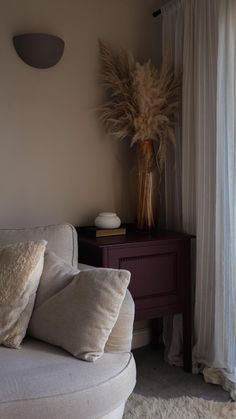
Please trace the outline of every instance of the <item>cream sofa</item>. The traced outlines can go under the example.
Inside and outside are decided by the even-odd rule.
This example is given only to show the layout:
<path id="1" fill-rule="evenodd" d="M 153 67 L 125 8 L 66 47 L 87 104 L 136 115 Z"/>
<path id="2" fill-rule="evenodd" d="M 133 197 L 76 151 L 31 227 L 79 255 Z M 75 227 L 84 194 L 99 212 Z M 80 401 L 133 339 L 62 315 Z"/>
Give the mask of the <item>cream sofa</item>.
<path id="1" fill-rule="evenodd" d="M 11 349 L 0 346 L 0 419 L 9 419 L 118 419 L 122 418 L 125 404 L 135 385 L 136 377 L 135 363 L 131 351 L 132 325 L 134 313 L 134 304 L 128 290 L 117 321 L 112 331 L 113 341 L 106 344 L 110 351 L 106 353 L 94 363 L 78 360 L 65 351 L 48 344 L 27 337 L 24 341 L 20 350 Z M 66 224 L 26 229 L 0 229 L 0 246 L 21 241 L 44 239 L 48 241 L 47 249 L 53 251 L 60 257 L 77 268 L 78 253 L 77 244 L 77 234 L 73 226 Z M 116 352 L 112 352 L 112 345 L 115 341 Z M 86 269 L 85 265 L 78 268 Z M 120 344 L 120 351 L 116 351 Z"/>

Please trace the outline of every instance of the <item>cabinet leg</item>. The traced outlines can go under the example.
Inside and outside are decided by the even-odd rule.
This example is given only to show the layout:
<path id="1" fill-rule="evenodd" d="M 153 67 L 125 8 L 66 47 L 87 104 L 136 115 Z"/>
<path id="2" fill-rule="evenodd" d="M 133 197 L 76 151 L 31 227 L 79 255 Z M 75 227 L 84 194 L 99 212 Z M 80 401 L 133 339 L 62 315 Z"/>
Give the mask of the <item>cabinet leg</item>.
<path id="1" fill-rule="evenodd" d="M 189 312 L 185 312 L 184 314 L 183 312 L 183 356 L 184 370 L 187 372 L 192 372 L 192 322 L 191 315 Z"/>
<path id="2" fill-rule="evenodd" d="M 185 275 L 184 279 L 185 289 L 183 319 L 183 352 L 184 370 L 187 372 L 192 372 L 192 332 L 193 326 L 192 321 L 193 317 L 192 298 L 192 294 L 191 271 L 191 248 L 190 243 L 185 243 L 185 251 L 186 255 L 185 260 Z"/>
<path id="3" fill-rule="evenodd" d="M 159 349 L 163 347 L 161 340 L 162 333 L 163 329 L 163 322 L 162 318 L 157 318 L 155 319 L 151 319 L 150 323 L 151 329 L 151 344 L 154 349 Z"/>

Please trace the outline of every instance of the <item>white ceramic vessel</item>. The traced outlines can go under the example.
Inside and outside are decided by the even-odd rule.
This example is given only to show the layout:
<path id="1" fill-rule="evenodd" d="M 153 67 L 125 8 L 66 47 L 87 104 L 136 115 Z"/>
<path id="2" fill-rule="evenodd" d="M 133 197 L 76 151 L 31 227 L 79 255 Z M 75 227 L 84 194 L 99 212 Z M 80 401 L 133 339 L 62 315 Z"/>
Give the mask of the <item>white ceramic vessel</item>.
<path id="1" fill-rule="evenodd" d="M 106 212 L 102 212 L 104 213 L 99 213 L 97 217 L 95 219 L 94 223 L 97 228 L 104 229 L 112 229 L 119 228 L 121 224 L 121 220 L 120 219 L 117 215 L 116 213 Z"/>

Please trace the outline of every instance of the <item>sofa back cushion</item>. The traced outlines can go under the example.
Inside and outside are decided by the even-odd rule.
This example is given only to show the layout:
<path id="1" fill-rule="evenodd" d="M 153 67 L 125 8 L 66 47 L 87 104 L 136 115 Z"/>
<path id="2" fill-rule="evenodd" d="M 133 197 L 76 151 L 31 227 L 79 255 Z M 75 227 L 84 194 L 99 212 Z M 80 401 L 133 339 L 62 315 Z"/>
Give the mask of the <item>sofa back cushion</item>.
<path id="1" fill-rule="evenodd" d="M 45 252 L 44 259 L 44 265 L 42 274 L 40 279 L 40 283 L 37 291 L 36 302 L 35 300 L 34 310 L 40 306 L 51 297 L 59 292 L 69 284 L 77 273 L 79 273 L 79 270 L 66 263 L 53 252 Z"/>
<path id="2" fill-rule="evenodd" d="M 41 240 L 45 240 L 48 242 L 47 247 L 47 251 L 51 251 L 61 258 L 66 262 L 76 268 L 78 264 L 78 250 L 77 233 L 74 227 L 67 223 L 62 224 L 37 227 L 30 228 L 10 229 L 0 229 L 0 246 L 4 246 L 15 243 L 20 242 L 24 242 Z"/>

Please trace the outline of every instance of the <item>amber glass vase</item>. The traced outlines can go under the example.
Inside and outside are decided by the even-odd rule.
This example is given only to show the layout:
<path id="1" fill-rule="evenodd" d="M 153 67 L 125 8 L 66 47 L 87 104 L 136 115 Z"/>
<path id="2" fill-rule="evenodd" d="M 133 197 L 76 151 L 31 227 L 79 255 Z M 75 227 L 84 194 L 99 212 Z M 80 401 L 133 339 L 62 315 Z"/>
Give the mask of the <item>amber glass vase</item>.
<path id="1" fill-rule="evenodd" d="M 154 145 L 152 140 L 146 139 L 147 140 L 137 141 L 136 148 L 137 179 L 138 198 L 137 207 L 137 228 L 144 231 L 153 229 L 155 227 L 155 223 L 153 209 L 153 172 L 156 167 L 156 159 L 155 154 Z"/>

